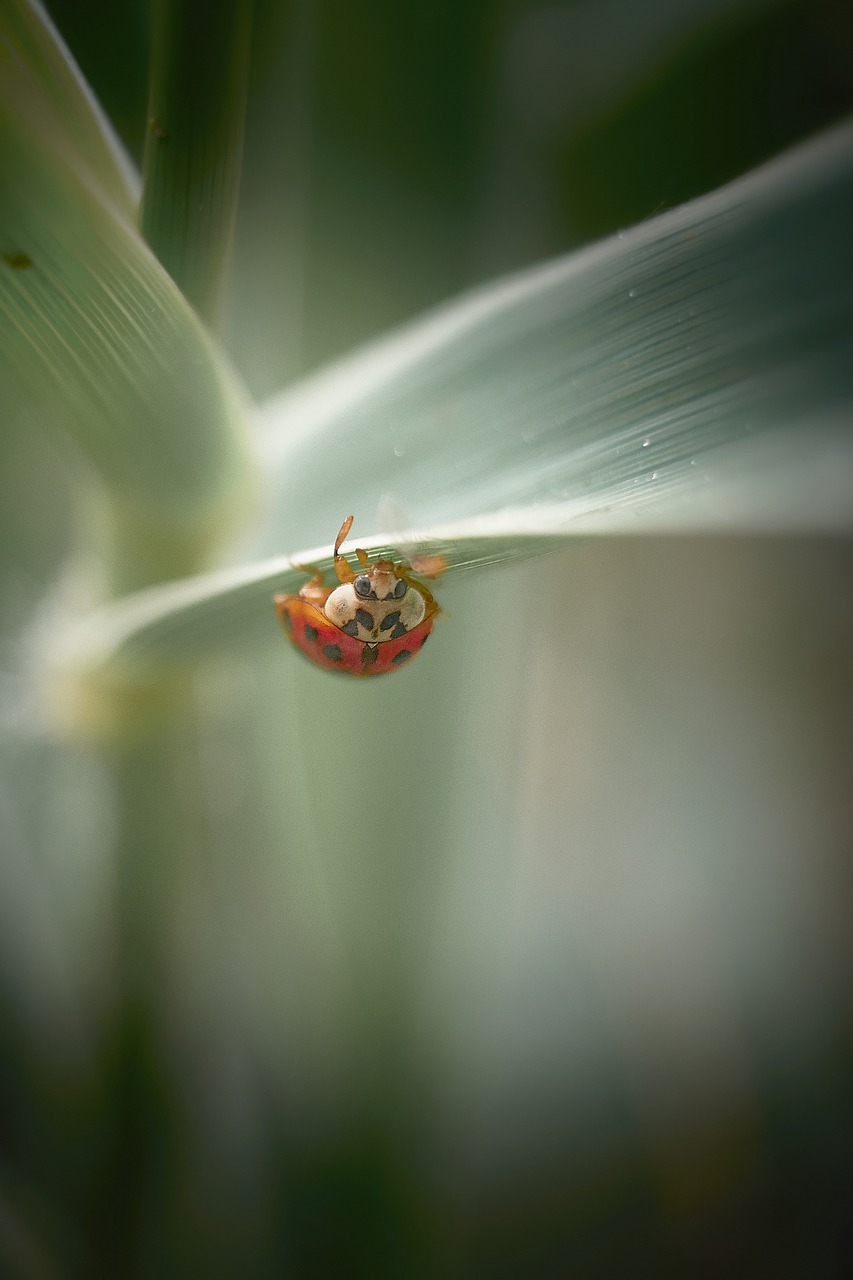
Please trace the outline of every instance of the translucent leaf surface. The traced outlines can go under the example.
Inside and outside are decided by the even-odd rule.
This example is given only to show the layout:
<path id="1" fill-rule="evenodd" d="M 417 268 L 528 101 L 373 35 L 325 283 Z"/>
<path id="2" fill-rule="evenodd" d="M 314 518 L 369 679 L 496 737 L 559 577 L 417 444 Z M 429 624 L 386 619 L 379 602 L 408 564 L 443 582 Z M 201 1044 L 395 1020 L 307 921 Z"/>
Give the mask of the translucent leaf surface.
<path id="1" fill-rule="evenodd" d="M 226 569 L 139 592 L 97 612 L 91 619 L 69 633 L 63 654 L 64 660 L 136 666 L 150 662 L 179 660 L 220 651 L 239 643 L 277 639 L 277 627 L 271 606 L 272 596 L 278 592 L 294 593 L 306 582 L 306 574 L 294 565 L 309 564 L 323 569 L 333 582 L 331 547 L 327 545 L 292 557 L 278 557 L 232 569 Z M 554 551 L 565 544 L 563 536 L 544 530 L 540 535 L 515 528 L 502 534 L 497 523 L 482 521 L 478 530 L 475 524 L 437 529 L 418 543 L 418 549 L 443 557 L 449 574 Z M 386 538 L 375 537 L 357 540 L 375 559 L 385 554 L 400 559 L 397 549 Z M 353 541 L 344 545 L 344 553 L 353 550 Z"/>
<path id="2" fill-rule="evenodd" d="M 853 486 L 848 425 L 853 401 L 853 299 L 848 284 L 853 275 L 853 129 L 845 126 L 725 188 L 586 250 L 472 294 L 279 398 L 267 410 L 266 454 L 273 493 L 261 543 L 269 551 L 326 540 L 338 513 L 353 510 L 369 521 L 383 492 L 392 492 L 419 527 L 513 507 L 547 512 L 549 526 L 575 532 L 613 528 L 826 527 L 849 521 Z"/>
<path id="3" fill-rule="evenodd" d="M 445 555 L 452 568 L 491 563 L 552 549 L 564 539 L 603 533 L 841 531 L 853 520 L 853 442 L 849 428 L 853 399 L 853 298 L 848 287 L 853 271 L 853 130 L 845 127 L 711 196 L 574 256 L 482 291 L 405 330 L 275 401 L 266 412 L 263 448 L 271 495 L 255 547 L 263 553 L 304 544 L 306 531 L 325 552 L 296 552 L 292 561 L 329 564 L 329 543 L 343 516 L 354 510 L 363 527 L 389 489 L 425 530 L 418 548 Z M 153 591 L 91 621 L 87 641 L 100 660 L 145 653 L 154 660 L 204 650 L 256 630 L 273 589 L 291 590 L 301 579 L 281 557 Z M 379 548 L 383 540 L 358 537 L 362 546 Z"/>

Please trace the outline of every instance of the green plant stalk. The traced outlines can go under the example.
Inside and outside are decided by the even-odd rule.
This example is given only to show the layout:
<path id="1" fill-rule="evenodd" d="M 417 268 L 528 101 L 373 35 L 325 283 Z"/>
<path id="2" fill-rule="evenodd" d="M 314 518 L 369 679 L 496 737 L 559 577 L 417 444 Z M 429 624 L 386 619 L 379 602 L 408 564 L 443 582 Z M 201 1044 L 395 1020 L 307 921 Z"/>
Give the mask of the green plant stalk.
<path id="1" fill-rule="evenodd" d="M 236 217 L 248 80 L 252 4 L 238 0 L 155 0 L 151 81 L 140 222 L 144 236 L 189 301 L 211 328 L 219 329 Z"/>

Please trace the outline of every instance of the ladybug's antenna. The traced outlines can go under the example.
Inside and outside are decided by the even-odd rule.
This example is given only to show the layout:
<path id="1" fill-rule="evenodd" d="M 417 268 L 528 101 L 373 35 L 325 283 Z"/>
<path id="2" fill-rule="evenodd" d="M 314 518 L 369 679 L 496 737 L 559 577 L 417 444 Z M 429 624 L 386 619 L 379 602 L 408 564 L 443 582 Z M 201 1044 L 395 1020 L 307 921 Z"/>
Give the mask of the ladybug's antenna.
<path id="1" fill-rule="evenodd" d="M 351 515 L 346 517 L 338 533 L 334 546 L 334 555 L 336 559 L 339 555 L 340 547 L 348 535 L 351 529 L 355 517 Z"/>
<path id="2" fill-rule="evenodd" d="M 346 558 L 340 554 L 340 548 L 349 533 L 353 523 L 354 518 L 351 514 L 344 521 L 338 533 L 334 546 L 334 564 L 336 575 L 341 583 L 352 582 L 355 576 Z"/>

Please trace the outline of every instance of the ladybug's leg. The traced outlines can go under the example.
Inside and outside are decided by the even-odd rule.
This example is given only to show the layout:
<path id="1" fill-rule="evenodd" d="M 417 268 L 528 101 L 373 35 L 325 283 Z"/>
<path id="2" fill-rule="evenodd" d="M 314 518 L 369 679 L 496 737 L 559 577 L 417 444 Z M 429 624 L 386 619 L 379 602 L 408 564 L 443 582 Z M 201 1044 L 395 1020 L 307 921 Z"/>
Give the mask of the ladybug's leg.
<path id="1" fill-rule="evenodd" d="M 312 564 L 306 565 L 291 562 L 293 568 L 301 572 L 312 575 L 309 583 L 304 585 L 313 587 L 323 585 L 325 576 L 324 571 L 317 566 Z"/>
<path id="2" fill-rule="evenodd" d="M 346 558 L 340 554 L 340 547 L 350 531 L 354 517 L 349 515 L 341 526 L 334 545 L 334 568 L 340 583 L 349 583 L 354 581 L 355 575 Z"/>
<path id="3" fill-rule="evenodd" d="M 413 557 L 409 567 L 411 571 L 419 576 L 433 579 L 438 577 L 445 572 L 448 566 L 444 557 L 431 555 Z"/>
<path id="4" fill-rule="evenodd" d="M 365 568 L 369 567 L 369 561 L 367 552 L 361 548 L 356 548 L 355 554 L 360 564 Z"/>
<path id="5" fill-rule="evenodd" d="M 332 588 L 325 585 L 325 576 L 323 571 L 314 565 L 300 565 L 294 564 L 293 568 L 312 575 L 309 581 L 303 585 L 298 594 L 300 598 L 322 609 L 325 602 L 331 592 Z M 286 597 L 276 597 L 282 599 Z"/>
<path id="6" fill-rule="evenodd" d="M 409 585 L 414 587 L 425 598 L 428 608 L 437 612 L 442 612 L 429 589 L 420 578 L 413 578 L 412 575 L 414 571 L 411 566 L 403 562 L 394 565 L 394 571 L 397 577 L 406 581 Z M 446 565 L 442 564 L 435 572 L 427 576 L 434 577 L 445 571 Z"/>

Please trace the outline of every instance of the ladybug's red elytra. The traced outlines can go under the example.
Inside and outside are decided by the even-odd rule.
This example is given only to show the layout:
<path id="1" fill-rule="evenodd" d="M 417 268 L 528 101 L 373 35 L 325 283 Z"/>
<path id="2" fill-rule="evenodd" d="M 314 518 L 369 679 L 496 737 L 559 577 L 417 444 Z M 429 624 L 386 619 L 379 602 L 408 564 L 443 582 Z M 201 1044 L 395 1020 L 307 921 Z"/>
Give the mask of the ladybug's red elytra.
<path id="1" fill-rule="evenodd" d="M 356 573 L 339 550 L 352 525 L 353 516 L 345 518 L 334 544 L 334 569 L 340 585 L 333 588 L 324 584 L 324 573 L 312 566 L 304 569 L 313 575 L 297 594 L 275 596 L 275 609 L 286 635 L 309 659 L 322 668 L 359 677 L 392 672 L 410 661 L 421 650 L 441 610 L 427 587 L 413 577 L 414 572 L 436 578 L 446 567 L 438 556 L 411 563 L 381 559 L 371 564 L 365 551 L 358 547 L 355 553 L 361 568 Z"/>

